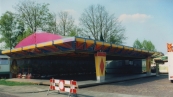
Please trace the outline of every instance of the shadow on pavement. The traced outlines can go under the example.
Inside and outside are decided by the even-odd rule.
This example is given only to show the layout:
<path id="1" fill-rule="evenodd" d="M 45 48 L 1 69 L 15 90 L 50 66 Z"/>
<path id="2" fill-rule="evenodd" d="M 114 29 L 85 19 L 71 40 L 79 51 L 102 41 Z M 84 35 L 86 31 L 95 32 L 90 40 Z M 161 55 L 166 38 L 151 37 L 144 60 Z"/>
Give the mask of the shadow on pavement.
<path id="1" fill-rule="evenodd" d="M 58 96 L 63 95 L 67 95 L 68 97 L 69 93 L 65 92 L 67 93 L 63 93 L 53 92 L 54 91 L 48 93 L 50 94 L 47 95 L 58 95 L 56 96 L 60 95 Z M 76 94 L 70 94 L 75 96 L 72 96 L 73 97 L 94 97 L 95 96 L 90 96 L 82 94 L 77 94 L 77 96 L 76 96 L 75 95 Z"/>
<path id="2" fill-rule="evenodd" d="M 162 75 L 162 74 L 159 76 L 155 76 L 149 77 L 141 78 L 130 80 L 129 80 L 118 82 L 112 83 L 108 85 L 117 85 L 126 86 L 130 86 L 140 84 L 152 82 L 154 81 L 167 79 L 168 81 L 168 75 L 166 74 Z"/>

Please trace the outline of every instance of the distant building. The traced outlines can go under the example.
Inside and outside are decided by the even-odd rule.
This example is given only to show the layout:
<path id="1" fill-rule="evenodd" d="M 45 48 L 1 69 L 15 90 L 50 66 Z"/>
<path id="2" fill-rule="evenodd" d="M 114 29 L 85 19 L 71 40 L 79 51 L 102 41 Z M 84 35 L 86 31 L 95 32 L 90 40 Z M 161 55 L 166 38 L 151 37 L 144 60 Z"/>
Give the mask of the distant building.
<path id="1" fill-rule="evenodd" d="M 156 66 L 156 62 L 158 62 L 159 66 L 158 69 L 159 67 L 159 73 L 168 73 L 168 56 L 166 54 L 165 56 L 161 56 L 153 59 L 154 61 L 152 62 L 154 62 L 153 66 Z"/>
<path id="2" fill-rule="evenodd" d="M 1 49 L 0 51 L 0 78 L 9 78 L 10 76 L 10 57 L 6 56 L 8 55 L 4 55 L 1 53 Z"/>

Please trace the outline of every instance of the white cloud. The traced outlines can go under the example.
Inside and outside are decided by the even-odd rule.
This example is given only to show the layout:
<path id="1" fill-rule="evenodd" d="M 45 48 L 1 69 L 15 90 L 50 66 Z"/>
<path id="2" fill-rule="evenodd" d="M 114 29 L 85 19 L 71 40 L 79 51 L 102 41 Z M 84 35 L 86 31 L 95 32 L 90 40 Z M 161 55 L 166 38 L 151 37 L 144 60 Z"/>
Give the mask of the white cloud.
<path id="1" fill-rule="evenodd" d="M 137 14 L 124 14 L 120 15 L 118 19 L 120 20 L 118 21 L 127 22 L 140 22 L 141 23 L 146 22 L 146 20 L 151 18 L 151 16 L 150 15 L 135 13 Z"/>

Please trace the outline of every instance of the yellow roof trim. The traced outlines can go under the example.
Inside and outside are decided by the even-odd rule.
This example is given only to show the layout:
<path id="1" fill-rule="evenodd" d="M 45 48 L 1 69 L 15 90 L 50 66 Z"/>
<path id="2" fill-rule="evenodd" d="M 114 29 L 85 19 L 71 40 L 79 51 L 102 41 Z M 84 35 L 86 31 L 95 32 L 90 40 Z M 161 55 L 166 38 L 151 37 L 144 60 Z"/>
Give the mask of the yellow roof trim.
<path id="1" fill-rule="evenodd" d="M 113 46 L 111 47 L 116 48 L 116 45 L 114 44 L 111 45 Z"/>
<path id="2" fill-rule="evenodd" d="M 134 50 L 134 51 L 138 51 L 135 47 Z"/>
<path id="3" fill-rule="evenodd" d="M 85 42 L 85 39 L 81 38 L 76 38 L 76 41 L 81 42 Z"/>
<path id="4" fill-rule="evenodd" d="M 141 49 L 136 49 L 140 52 L 141 52 Z"/>
<path id="5" fill-rule="evenodd" d="M 124 47 L 125 50 L 129 50 L 129 47 L 125 46 Z"/>
<path id="6" fill-rule="evenodd" d="M 12 49 L 11 52 L 15 52 L 22 51 L 22 48 L 14 48 L 16 49 Z"/>
<path id="7" fill-rule="evenodd" d="M 2 54 L 7 54 L 11 52 L 10 50 L 6 50 L 2 51 Z"/>
<path id="8" fill-rule="evenodd" d="M 94 40 L 86 40 L 86 43 L 94 44 Z"/>
<path id="9" fill-rule="evenodd" d="M 148 51 L 146 50 L 142 50 L 142 52 L 148 53 Z"/>
<path id="10" fill-rule="evenodd" d="M 37 46 L 33 45 L 29 45 L 31 46 L 27 46 L 23 47 L 23 50 L 26 50 L 33 49 Z"/>
<path id="11" fill-rule="evenodd" d="M 112 44 L 108 43 L 104 43 L 104 46 L 110 46 Z"/>
<path id="12" fill-rule="evenodd" d="M 58 44 L 63 43 L 63 42 L 62 38 L 61 40 L 54 40 L 54 44 Z"/>
<path id="13" fill-rule="evenodd" d="M 46 42 L 37 44 L 37 48 L 38 47 L 51 46 L 52 45 L 52 41 L 48 41 L 50 42 Z"/>
<path id="14" fill-rule="evenodd" d="M 149 52 L 149 53 L 154 54 L 156 52 L 150 51 Z"/>
<path id="15" fill-rule="evenodd" d="M 138 49 L 134 48 L 134 50 L 140 52 L 141 50 L 142 49 Z"/>
<path id="16" fill-rule="evenodd" d="M 134 48 L 129 47 L 129 51 L 130 49 L 132 51 Z"/>
<path id="17" fill-rule="evenodd" d="M 101 42 L 97 41 L 96 44 L 97 45 L 103 45 L 103 42 Z"/>
<path id="18" fill-rule="evenodd" d="M 118 48 L 122 49 L 124 46 L 122 46 L 118 45 Z"/>

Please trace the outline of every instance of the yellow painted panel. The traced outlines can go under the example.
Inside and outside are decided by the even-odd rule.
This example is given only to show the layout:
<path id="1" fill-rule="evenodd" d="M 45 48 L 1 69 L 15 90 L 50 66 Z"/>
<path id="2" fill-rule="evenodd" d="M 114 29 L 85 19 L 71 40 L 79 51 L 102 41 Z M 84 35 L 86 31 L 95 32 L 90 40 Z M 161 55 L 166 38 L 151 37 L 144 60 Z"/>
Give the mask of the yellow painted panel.
<path id="1" fill-rule="evenodd" d="M 149 53 L 147 52 L 149 51 L 145 50 L 146 53 Z"/>
<path id="2" fill-rule="evenodd" d="M 14 49 L 12 49 L 11 52 L 16 52 L 16 50 Z"/>
<path id="3" fill-rule="evenodd" d="M 22 50 L 28 50 L 30 48 L 27 46 L 22 48 L 24 49 Z"/>
<path id="4" fill-rule="evenodd" d="M 12 49 L 11 52 L 17 52 L 22 50 L 22 48 L 14 48 L 16 49 Z"/>
<path id="5" fill-rule="evenodd" d="M 116 45 L 114 44 L 112 44 L 112 48 L 116 48 Z"/>
<path id="6" fill-rule="evenodd" d="M 10 53 L 10 50 L 6 50 L 2 51 L 2 54 L 5 54 Z"/>
<path id="7" fill-rule="evenodd" d="M 129 50 L 133 51 L 132 50 L 134 49 L 130 47 Z"/>
<path id="8" fill-rule="evenodd" d="M 149 52 L 146 50 L 142 50 L 142 52 Z"/>
<path id="9" fill-rule="evenodd" d="M 76 38 L 76 41 L 81 42 L 85 42 L 85 39 L 81 38 Z"/>
<path id="10" fill-rule="evenodd" d="M 108 47 L 112 44 L 108 43 L 104 43 L 105 44 L 103 45 Z"/>
<path id="11" fill-rule="evenodd" d="M 133 50 L 140 52 L 141 52 L 141 49 L 136 49 L 136 48 Z"/>
<path id="12" fill-rule="evenodd" d="M 86 43 L 93 44 L 94 42 L 94 40 L 86 40 Z"/>
<path id="13" fill-rule="evenodd" d="M 33 49 L 37 46 L 34 45 L 29 46 L 30 49 Z"/>
<path id="14" fill-rule="evenodd" d="M 149 51 L 150 54 L 154 54 L 154 52 L 153 51 Z"/>
<path id="15" fill-rule="evenodd" d="M 124 47 L 125 50 L 129 50 L 129 47 L 125 46 Z"/>
<path id="16" fill-rule="evenodd" d="M 34 49 L 35 47 L 35 45 L 30 45 L 32 46 L 27 46 L 23 47 L 23 50 Z"/>
<path id="17" fill-rule="evenodd" d="M 52 41 L 48 42 L 37 44 L 37 48 L 38 47 L 51 46 L 52 45 Z"/>
<path id="18" fill-rule="evenodd" d="M 22 51 L 22 48 L 16 48 L 16 51 Z"/>
<path id="19" fill-rule="evenodd" d="M 134 48 L 134 51 L 138 51 L 138 49 Z"/>
<path id="20" fill-rule="evenodd" d="M 97 40 L 96 44 L 99 45 L 103 45 L 103 42 L 98 42 Z"/>
<path id="21" fill-rule="evenodd" d="M 122 49 L 124 47 L 119 45 L 118 44 L 118 48 Z"/>
<path id="22" fill-rule="evenodd" d="M 96 76 L 105 76 L 105 72 L 106 62 L 106 56 L 95 56 L 95 66 L 96 72 Z M 101 68 L 101 65 L 103 65 L 103 67 Z M 102 70 L 101 71 L 102 68 L 104 69 Z"/>
<path id="23" fill-rule="evenodd" d="M 46 42 L 45 45 L 47 46 L 51 46 L 52 45 L 52 41 L 48 41 L 50 42 Z"/>
<path id="24" fill-rule="evenodd" d="M 137 51 L 141 52 L 141 49 L 137 49 Z"/>
<path id="25" fill-rule="evenodd" d="M 54 44 L 58 44 L 63 43 L 63 40 L 56 40 L 55 39 Z"/>

